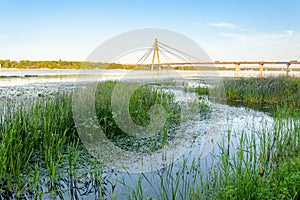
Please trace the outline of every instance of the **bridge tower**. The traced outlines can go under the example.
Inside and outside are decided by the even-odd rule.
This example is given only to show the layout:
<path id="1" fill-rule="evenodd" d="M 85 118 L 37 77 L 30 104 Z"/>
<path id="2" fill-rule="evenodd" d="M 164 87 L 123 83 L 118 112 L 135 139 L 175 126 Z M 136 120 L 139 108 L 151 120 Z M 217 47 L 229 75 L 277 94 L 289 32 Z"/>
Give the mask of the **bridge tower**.
<path id="1" fill-rule="evenodd" d="M 153 53 L 151 68 L 151 71 L 153 71 L 154 64 L 155 60 L 155 56 L 157 58 L 157 62 L 158 66 L 160 63 L 159 51 L 158 46 L 158 40 L 156 37 L 155 39 Z M 161 70 L 161 67 L 159 65 L 159 71 Z"/>

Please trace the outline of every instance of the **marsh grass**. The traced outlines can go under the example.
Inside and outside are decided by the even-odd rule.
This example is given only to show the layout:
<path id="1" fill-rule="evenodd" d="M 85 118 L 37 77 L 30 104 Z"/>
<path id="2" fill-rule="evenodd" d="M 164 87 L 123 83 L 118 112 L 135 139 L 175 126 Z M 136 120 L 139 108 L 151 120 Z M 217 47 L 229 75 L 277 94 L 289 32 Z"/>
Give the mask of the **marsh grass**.
<path id="1" fill-rule="evenodd" d="M 61 196 L 59 192 L 61 179 L 65 176 L 64 172 L 66 167 L 68 176 L 75 180 L 78 175 L 77 165 L 81 162 L 89 162 L 80 157 L 89 157 L 80 153 L 83 146 L 78 137 L 72 115 L 72 95 L 59 93 L 50 97 L 44 95 L 40 95 L 29 104 L 16 104 L 16 102 L 7 102 L 5 109 L 1 109 L 0 134 L 0 183 L 1 187 L 0 194 L 10 194 L 16 197 L 20 197 L 29 190 L 39 196 L 48 192 L 39 192 L 43 189 L 38 183 L 39 178 L 46 177 L 47 183 L 43 186 L 53 193 Z M 133 120 L 139 125 L 144 126 L 148 124 L 150 119 L 148 112 L 151 106 L 158 104 L 164 106 L 167 115 L 166 124 L 161 133 L 147 139 L 141 141 L 133 137 L 129 137 L 118 128 L 113 119 L 111 109 L 111 94 L 116 82 L 106 82 L 98 84 L 96 107 L 99 121 L 106 135 L 118 145 L 129 150 L 150 151 L 160 148 L 170 139 L 175 136 L 173 130 L 180 120 L 180 106 L 175 101 L 173 94 L 146 86 L 137 89 L 132 96 L 130 102 L 130 113 Z"/>
<path id="2" fill-rule="evenodd" d="M 209 93 L 209 88 L 207 87 L 197 87 L 195 90 L 195 92 L 199 95 L 208 95 Z"/>
<path id="3" fill-rule="evenodd" d="M 63 161 L 64 147 L 77 140 L 74 125 L 72 120 L 71 105 L 70 97 L 66 95 L 62 95 L 52 99 L 37 100 L 31 105 L 21 106 L 18 108 L 14 108 L 9 105 L 2 115 L 5 116 L 0 126 L 0 155 L 1 161 L 0 176 L 3 187 L 7 190 L 22 191 L 27 189 L 27 185 L 26 180 L 32 171 L 33 169 L 35 178 L 38 174 L 37 170 L 41 167 L 45 167 L 52 182 L 56 181 L 58 176 L 57 171 L 60 167 Z"/>
<path id="4" fill-rule="evenodd" d="M 0 112 L 0 197 L 5 199 L 22 198 L 34 199 L 71 197 L 77 199 L 88 194 L 97 199 L 118 199 L 122 198 L 133 199 L 300 199 L 300 118 L 298 110 L 299 106 L 299 80 L 295 79 L 277 78 L 279 79 L 248 79 L 230 80 L 224 83 L 228 100 L 240 99 L 250 103 L 254 102 L 275 105 L 273 114 L 274 122 L 271 127 L 266 125 L 259 130 L 235 132 L 228 131 L 216 148 L 220 153 L 212 153 L 204 159 L 194 158 L 184 159 L 168 166 L 161 170 L 150 174 L 142 173 L 133 178 L 134 184 L 128 186 L 125 180 L 111 182 L 102 164 L 92 158 L 84 148 L 77 135 L 72 115 L 72 100 L 70 94 L 58 94 L 53 97 L 41 96 L 29 105 L 19 107 L 8 105 Z M 111 95 L 115 82 L 99 83 L 96 103 L 98 119 L 103 130 L 110 139 L 118 145 L 129 150 L 140 151 L 147 151 L 159 148 L 172 138 L 172 131 L 179 121 L 180 105 L 175 102 L 173 94 L 164 92 L 147 86 L 138 89 L 131 98 L 130 112 L 134 121 L 141 125 L 146 125 L 149 121 L 148 108 L 155 104 L 163 104 L 167 112 L 167 122 L 161 135 L 152 137 L 148 140 L 138 141 L 127 136 L 115 126 L 110 105 Z M 116 185 L 123 187 L 126 193 L 122 196 L 115 191 Z M 191 102 L 191 107 L 197 107 L 199 102 Z M 139 144 L 132 148 L 131 144 Z M 210 158 L 214 162 L 207 162 Z M 203 110 L 210 109 L 204 106 Z"/>
<path id="5" fill-rule="evenodd" d="M 299 163 L 300 159 L 300 117 L 299 112 L 300 100 L 300 80 L 295 78 L 277 77 L 279 78 L 271 78 L 229 79 L 224 81 L 225 90 L 228 101 L 240 100 L 244 101 L 245 105 L 252 107 L 254 104 L 271 106 L 270 110 L 274 120 L 272 127 L 265 126 L 262 130 L 256 131 L 235 133 L 228 132 L 227 136 L 220 142 L 218 147 L 221 151 L 221 155 L 215 155 L 215 159 L 220 161 L 209 171 L 210 177 L 201 184 L 204 192 L 198 193 L 197 199 L 300 199 L 300 167 Z M 215 92 L 221 88 L 214 88 Z"/>
<path id="6" fill-rule="evenodd" d="M 300 105 L 300 101 L 299 97 L 300 91 L 300 78 L 284 77 L 272 77 L 268 78 L 245 78 L 229 79 L 231 78 L 224 79 L 223 83 L 211 89 L 201 86 L 202 87 L 197 87 L 195 91 L 199 95 L 208 95 L 212 98 L 219 100 L 226 100 L 221 98 L 226 96 L 227 103 L 231 104 L 236 101 L 240 101 L 244 102 L 244 106 L 255 108 L 266 106 L 272 107 L 275 111 L 277 106 L 283 106 L 288 105 L 299 109 Z M 222 94 L 225 92 L 224 96 Z"/>
<path id="7" fill-rule="evenodd" d="M 300 79 L 296 78 L 284 77 L 279 77 L 275 78 L 250 78 L 234 79 L 225 81 L 224 84 L 225 87 L 227 100 L 231 101 L 234 100 L 242 100 L 248 104 L 259 104 L 278 105 L 282 106 L 283 105 L 289 105 L 295 107 L 300 107 L 300 101 L 299 97 L 300 91 Z"/>
<path id="8" fill-rule="evenodd" d="M 180 121 L 180 105 L 175 100 L 174 94 L 160 90 L 156 88 L 147 85 L 139 88 L 131 95 L 129 106 L 129 113 L 133 121 L 140 126 L 147 126 L 150 122 L 149 109 L 156 104 L 162 105 L 166 112 L 166 122 L 164 127 L 158 134 L 145 138 L 139 138 L 129 135 L 121 130 L 115 122 L 112 110 L 111 99 L 112 93 L 116 83 L 109 81 L 104 83 L 99 83 L 96 95 L 96 112 L 98 117 L 99 123 L 107 137 L 118 146 L 126 150 L 141 152 L 150 152 L 162 148 L 165 142 L 173 138 L 175 134 L 175 129 L 178 125 Z"/>
<path id="9" fill-rule="evenodd" d="M 257 79 L 257 78 L 230 80 L 225 80 L 224 84 L 227 98 L 228 101 L 239 100 L 243 100 L 245 104 L 251 107 L 254 104 L 270 106 L 272 115 L 274 119 L 273 129 L 263 129 L 257 132 L 253 131 L 249 134 L 242 133 L 238 133 L 238 142 L 235 146 L 231 142 L 231 133 L 218 147 L 222 150 L 220 158 L 221 162 L 214 172 L 217 175 L 213 185 L 213 193 L 208 193 L 208 198 L 229 199 L 298 199 L 300 194 L 300 176 L 299 171 L 300 153 L 300 120 L 299 109 L 300 103 L 299 98 L 299 94 L 300 83 L 299 79 L 293 78 L 280 77 L 278 78 L 269 78 Z M 236 151 L 232 152 L 232 148 L 236 148 Z"/>
<path id="10" fill-rule="evenodd" d="M 230 133 L 220 146 L 222 153 L 220 156 L 221 161 L 218 165 L 218 169 L 213 172 L 219 175 L 214 180 L 214 188 L 207 194 L 209 198 L 232 199 L 298 199 L 300 194 L 300 180 L 299 155 L 300 145 L 299 147 L 300 136 L 299 129 L 300 125 L 299 118 L 286 118 L 288 119 L 278 118 L 275 120 L 273 130 L 264 129 L 258 133 L 254 133 L 249 134 L 241 133 L 238 138 L 238 145 L 230 145 Z M 234 150 L 229 148 L 235 148 Z"/>

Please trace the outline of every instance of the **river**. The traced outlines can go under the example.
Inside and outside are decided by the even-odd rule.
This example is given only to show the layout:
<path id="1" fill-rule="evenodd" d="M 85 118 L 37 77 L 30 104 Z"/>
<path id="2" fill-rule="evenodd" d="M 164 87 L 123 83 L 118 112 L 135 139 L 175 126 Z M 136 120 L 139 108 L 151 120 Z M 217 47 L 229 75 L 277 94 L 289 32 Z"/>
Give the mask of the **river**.
<path id="1" fill-rule="evenodd" d="M 92 75 L 95 78 L 104 80 L 121 79 L 124 77 L 131 79 L 152 78 L 158 78 L 156 77 L 165 78 L 169 78 L 173 76 L 178 76 L 186 78 L 191 77 L 235 77 L 235 71 L 231 70 L 203 70 L 199 71 L 179 70 L 165 70 L 160 72 L 125 70 L 69 70 L 71 69 L 63 70 L 58 70 L 56 69 L 52 70 L 48 69 L 34 70 L 20 70 L 0 69 L 0 86 L 9 86 L 29 84 L 35 83 L 64 82 L 72 82 L 76 81 L 78 75 L 87 80 L 90 80 Z M 258 77 L 259 72 L 251 70 L 245 71 L 244 70 L 239 73 L 240 77 Z M 283 71 L 264 71 L 262 76 L 285 76 L 287 72 Z M 290 73 L 291 76 L 300 76 L 300 71 L 295 71 Z"/>

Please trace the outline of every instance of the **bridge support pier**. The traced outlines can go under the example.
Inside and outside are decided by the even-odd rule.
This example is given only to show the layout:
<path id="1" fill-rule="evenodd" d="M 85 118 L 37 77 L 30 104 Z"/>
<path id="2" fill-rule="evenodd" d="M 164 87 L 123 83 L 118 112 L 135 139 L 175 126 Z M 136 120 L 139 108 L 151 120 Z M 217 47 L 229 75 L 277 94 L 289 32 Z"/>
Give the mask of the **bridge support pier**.
<path id="1" fill-rule="evenodd" d="M 259 77 L 262 78 L 263 76 L 263 65 L 265 64 L 261 63 L 259 65 Z"/>
<path id="2" fill-rule="evenodd" d="M 239 63 L 235 63 L 235 76 L 236 78 L 239 77 L 240 68 L 240 64 Z"/>
<path id="3" fill-rule="evenodd" d="M 291 71 L 290 67 L 291 63 L 287 63 L 286 66 L 287 64 L 286 72 L 286 76 L 289 76 L 289 72 Z"/>

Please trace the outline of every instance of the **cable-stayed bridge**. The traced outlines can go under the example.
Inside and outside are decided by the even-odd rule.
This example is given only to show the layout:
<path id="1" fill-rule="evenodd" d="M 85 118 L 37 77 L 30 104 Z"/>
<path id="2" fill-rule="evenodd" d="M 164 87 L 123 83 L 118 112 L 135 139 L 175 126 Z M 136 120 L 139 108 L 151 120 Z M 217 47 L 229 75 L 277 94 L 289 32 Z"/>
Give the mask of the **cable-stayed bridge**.
<path id="1" fill-rule="evenodd" d="M 192 66 L 196 68 L 200 66 L 201 70 L 201 66 L 207 69 L 217 70 L 221 65 L 225 71 L 228 66 L 230 66 L 230 69 L 235 69 L 235 76 L 239 78 L 240 70 L 253 70 L 258 71 L 258 76 L 261 77 L 263 76 L 263 71 L 270 69 L 277 69 L 284 70 L 287 76 L 289 76 L 292 70 L 300 70 L 300 62 L 296 60 L 286 61 L 198 61 L 199 59 L 195 56 L 186 53 L 175 48 L 171 46 L 161 42 L 156 38 L 151 48 L 148 48 L 142 57 L 134 64 L 129 65 L 136 66 L 147 66 L 152 71 L 156 66 L 160 70 L 165 67 L 188 66 Z M 151 59 L 151 63 L 145 61 L 148 60 Z M 162 63 L 162 57 L 164 61 Z M 275 67 L 279 65 L 281 67 Z M 248 66 L 251 65 L 251 67 Z"/>

